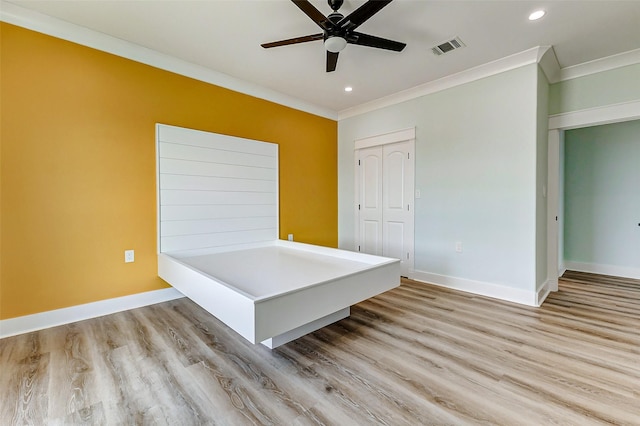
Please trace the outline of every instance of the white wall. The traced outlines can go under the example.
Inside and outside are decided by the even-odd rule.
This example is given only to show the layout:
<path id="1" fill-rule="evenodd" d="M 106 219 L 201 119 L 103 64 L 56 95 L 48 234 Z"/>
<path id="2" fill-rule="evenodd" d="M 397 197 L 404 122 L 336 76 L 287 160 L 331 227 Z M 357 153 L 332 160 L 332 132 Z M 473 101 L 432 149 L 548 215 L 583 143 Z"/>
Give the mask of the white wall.
<path id="1" fill-rule="evenodd" d="M 416 126 L 416 190 L 421 190 L 421 198 L 415 202 L 415 271 L 445 281 L 461 281 L 495 287 L 498 293 L 531 292 L 536 290 L 536 221 L 537 183 L 538 129 L 538 65 L 531 64 L 479 80 L 340 121 L 338 125 L 339 163 L 339 247 L 353 250 L 354 197 L 353 140 Z M 463 253 L 455 253 L 456 241 L 463 243 Z"/>

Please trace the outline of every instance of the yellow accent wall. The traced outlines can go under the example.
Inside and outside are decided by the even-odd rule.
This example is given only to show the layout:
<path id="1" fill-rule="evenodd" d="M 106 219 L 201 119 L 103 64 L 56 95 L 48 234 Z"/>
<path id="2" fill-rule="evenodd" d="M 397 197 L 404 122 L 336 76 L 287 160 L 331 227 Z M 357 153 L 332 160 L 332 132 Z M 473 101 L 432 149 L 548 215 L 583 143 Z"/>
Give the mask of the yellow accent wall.
<path id="1" fill-rule="evenodd" d="M 297 241 L 336 247 L 337 243 L 337 122 L 323 118 L 25 29 L 1 23 L 0 220 L 0 320 L 167 287 L 157 276 L 156 240 L 155 122 L 278 143 L 280 158 L 280 235 L 294 234 Z M 124 264 L 125 249 L 135 249 L 135 263 Z"/>

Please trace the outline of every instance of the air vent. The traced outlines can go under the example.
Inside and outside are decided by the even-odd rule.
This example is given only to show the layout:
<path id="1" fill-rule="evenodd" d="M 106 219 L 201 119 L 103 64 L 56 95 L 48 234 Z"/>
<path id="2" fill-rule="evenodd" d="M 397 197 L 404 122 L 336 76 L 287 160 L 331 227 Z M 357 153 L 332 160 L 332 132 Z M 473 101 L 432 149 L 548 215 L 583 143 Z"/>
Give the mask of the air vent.
<path id="1" fill-rule="evenodd" d="M 432 48 L 432 52 L 436 55 L 439 56 L 459 48 L 465 47 L 465 44 L 461 41 L 459 37 L 454 37 L 456 38 L 441 43 L 436 46 Z"/>

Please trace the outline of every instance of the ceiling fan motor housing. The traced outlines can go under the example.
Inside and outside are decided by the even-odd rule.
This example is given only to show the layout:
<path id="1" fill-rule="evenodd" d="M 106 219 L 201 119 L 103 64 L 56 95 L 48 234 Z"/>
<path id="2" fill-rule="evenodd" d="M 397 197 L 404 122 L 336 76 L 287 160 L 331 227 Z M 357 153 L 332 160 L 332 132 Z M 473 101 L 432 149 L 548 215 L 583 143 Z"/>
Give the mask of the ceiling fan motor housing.
<path id="1" fill-rule="evenodd" d="M 334 24 L 334 28 L 330 29 L 333 30 L 338 30 L 340 27 L 337 26 L 338 24 L 344 17 L 341 13 L 337 12 L 333 12 L 327 16 L 327 18 L 330 22 Z"/>

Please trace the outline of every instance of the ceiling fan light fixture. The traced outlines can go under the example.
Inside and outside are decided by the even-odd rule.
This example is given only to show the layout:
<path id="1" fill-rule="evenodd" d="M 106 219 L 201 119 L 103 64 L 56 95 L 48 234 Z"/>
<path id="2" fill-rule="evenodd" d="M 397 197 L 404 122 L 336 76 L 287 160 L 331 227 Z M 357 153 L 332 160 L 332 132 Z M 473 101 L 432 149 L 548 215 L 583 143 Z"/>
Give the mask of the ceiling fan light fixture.
<path id="1" fill-rule="evenodd" d="M 326 39 L 324 43 L 326 50 L 333 53 L 337 53 L 343 50 L 347 46 L 347 42 L 344 38 L 337 36 L 331 36 Z"/>

